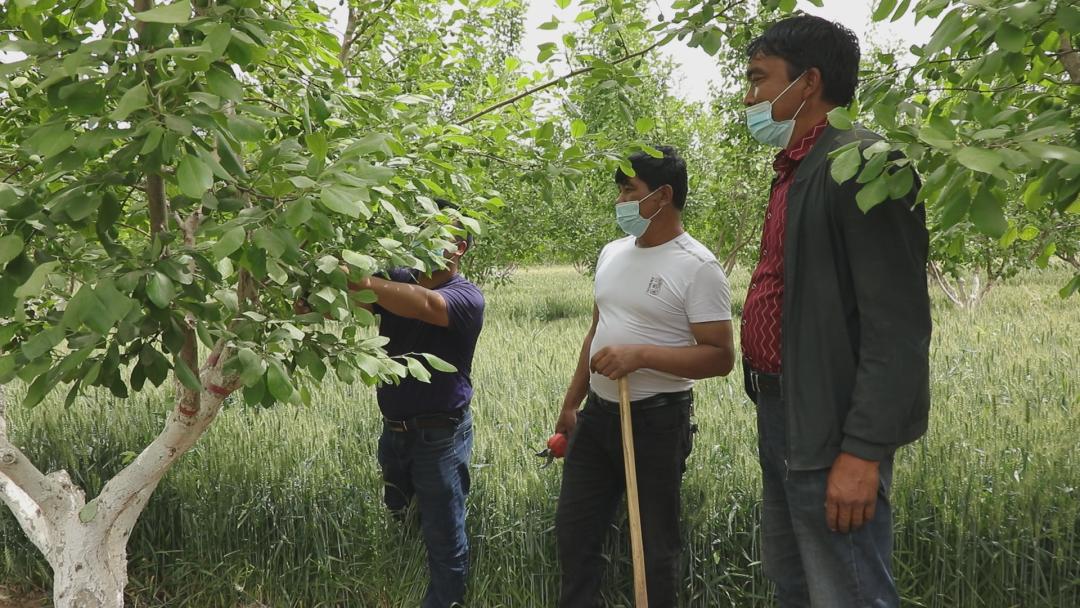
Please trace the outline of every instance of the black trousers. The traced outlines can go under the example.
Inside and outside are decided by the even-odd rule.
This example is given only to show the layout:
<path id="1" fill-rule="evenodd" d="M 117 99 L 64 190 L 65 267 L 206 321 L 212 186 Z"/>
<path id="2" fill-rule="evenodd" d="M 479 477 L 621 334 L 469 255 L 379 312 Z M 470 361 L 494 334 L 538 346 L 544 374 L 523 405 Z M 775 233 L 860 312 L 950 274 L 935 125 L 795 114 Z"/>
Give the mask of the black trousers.
<path id="1" fill-rule="evenodd" d="M 591 393 L 580 414 L 567 452 L 556 516 L 556 534 L 561 573 L 560 607 L 565 608 L 594 607 L 598 604 L 603 561 L 601 549 L 625 490 L 620 421 L 616 404 L 606 403 Z M 656 397 L 649 398 L 649 409 L 632 410 L 634 445 L 649 602 L 651 608 L 668 608 L 676 605 L 679 559 L 682 547 L 679 521 L 681 502 L 681 480 L 692 445 L 691 411 L 692 395 L 688 392 L 672 394 L 658 407 Z"/>

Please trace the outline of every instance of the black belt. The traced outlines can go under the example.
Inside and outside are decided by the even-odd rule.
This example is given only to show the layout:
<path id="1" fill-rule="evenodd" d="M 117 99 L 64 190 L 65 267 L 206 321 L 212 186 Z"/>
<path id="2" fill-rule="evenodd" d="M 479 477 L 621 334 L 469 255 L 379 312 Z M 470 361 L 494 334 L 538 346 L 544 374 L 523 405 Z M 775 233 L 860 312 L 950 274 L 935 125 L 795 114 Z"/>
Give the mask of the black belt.
<path id="1" fill-rule="evenodd" d="M 395 420 L 384 417 L 384 428 L 393 432 L 405 432 L 419 429 L 442 428 L 452 428 L 457 426 L 465 416 L 466 410 L 460 409 L 452 412 L 420 415 L 403 420 Z"/>
<path id="2" fill-rule="evenodd" d="M 744 380 L 748 389 L 756 394 L 763 394 L 771 396 L 781 396 L 782 390 L 782 378 L 781 374 L 761 372 L 753 369 L 746 360 L 743 361 L 744 375 Z"/>
<path id="3" fill-rule="evenodd" d="M 691 405 L 693 401 L 692 390 L 670 393 L 659 393 L 630 403 L 632 412 L 648 410 L 663 407 L 683 405 Z M 612 414 L 619 414 L 621 404 L 603 398 L 590 390 L 588 396 L 587 405 Z"/>

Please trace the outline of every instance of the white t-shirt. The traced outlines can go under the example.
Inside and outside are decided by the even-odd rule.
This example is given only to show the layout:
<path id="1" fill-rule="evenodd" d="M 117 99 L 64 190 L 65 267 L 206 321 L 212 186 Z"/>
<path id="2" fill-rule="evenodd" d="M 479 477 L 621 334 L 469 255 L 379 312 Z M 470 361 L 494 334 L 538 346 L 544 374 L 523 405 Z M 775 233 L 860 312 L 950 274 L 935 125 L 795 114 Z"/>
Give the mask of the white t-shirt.
<path id="1" fill-rule="evenodd" d="M 590 349 L 590 359 L 605 346 L 625 344 L 646 344 L 670 347 L 682 347 L 696 344 L 690 324 L 730 320 L 730 287 L 724 273 L 713 253 L 686 232 L 661 245 L 645 248 L 637 246 L 635 237 L 626 237 L 607 244 L 600 253 L 596 269 L 594 296 L 600 314 Z M 695 381 L 652 369 L 641 369 L 629 375 L 630 400 L 637 400 L 659 393 L 677 392 L 690 389 Z M 590 386 L 600 397 L 612 401 L 619 401 L 618 383 L 598 373 L 591 373 Z"/>

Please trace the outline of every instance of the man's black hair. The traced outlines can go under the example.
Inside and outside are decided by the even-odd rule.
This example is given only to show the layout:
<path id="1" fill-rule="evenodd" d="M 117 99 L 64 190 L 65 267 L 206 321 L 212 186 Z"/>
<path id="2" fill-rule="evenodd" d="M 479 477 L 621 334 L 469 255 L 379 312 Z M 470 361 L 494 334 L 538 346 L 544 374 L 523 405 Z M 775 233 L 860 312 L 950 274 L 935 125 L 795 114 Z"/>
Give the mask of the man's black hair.
<path id="1" fill-rule="evenodd" d="M 673 193 L 673 204 L 675 208 L 681 211 L 685 204 L 688 188 L 688 181 L 686 163 L 674 148 L 670 146 L 656 146 L 655 149 L 663 153 L 663 157 L 659 158 L 654 157 L 644 152 L 635 152 L 628 159 L 636 174 L 652 191 L 665 185 L 671 186 Z M 631 178 L 618 169 L 615 174 L 615 183 L 622 185 L 627 184 Z"/>
<path id="2" fill-rule="evenodd" d="M 752 40 L 747 48 L 747 55 L 751 58 L 759 54 L 781 58 L 788 64 L 788 79 L 793 80 L 810 68 L 819 68 L 824 86 L 823 99 L 839 106 L 849 106 L 857 88 L 861 53 L 857 37 L 851 30 L 840 24 L 815 16 L 801 15 L 781 20 L 770 26 L 763 34 Z"/>
<path id="3" fill-rule="evenodd" d="M 457 210 L 459 206 L 444 198 L 435 198 L 434 201 L 440 210 L 449 208 Z M 473 243 L 473 237 L 472 233 L 467 231 L 460 221 L 454 221 L 453 225 L 466 231 L 466 235 L 464 238 L 468 248 L 472 249 Z"/>

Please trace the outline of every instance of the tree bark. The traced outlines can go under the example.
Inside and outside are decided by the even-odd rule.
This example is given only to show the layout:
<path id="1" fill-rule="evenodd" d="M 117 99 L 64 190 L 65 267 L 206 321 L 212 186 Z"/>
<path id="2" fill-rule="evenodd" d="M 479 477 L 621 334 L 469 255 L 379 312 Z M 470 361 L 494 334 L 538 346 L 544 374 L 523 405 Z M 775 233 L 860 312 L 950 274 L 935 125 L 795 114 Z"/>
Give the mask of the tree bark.
<path id="1" fill-rule="evenodd" d="M 72 483 L 66 471 L 42 474 L 8 438 L 4 394 L 0 391 L 0 498 L 11 509 L 23 530 L 45 556 L 54 573 L 54 608 L 124 608 L 123 591 L 127 582 L 127 563 L 126 546 L 135 523 L 164 474 L 202 435 L 219 412 L 225 397 L 240 386 L 236 376 L 223 377 L 220 364 L 226 356 L 223 342 L 219 343 L 210 355 L 200 377 L 204 387 L 199 397 L 203 407 L 192 414 L 188 412 L 181 397 L 158 437 L 130 464 L 108 482 L 98 497 L 86 503 L 84 492 Z"/>

